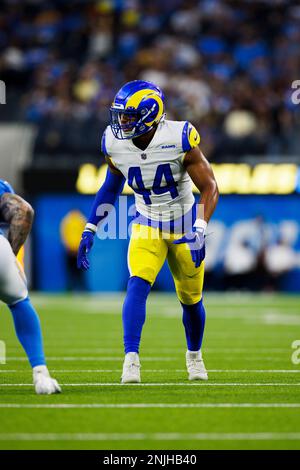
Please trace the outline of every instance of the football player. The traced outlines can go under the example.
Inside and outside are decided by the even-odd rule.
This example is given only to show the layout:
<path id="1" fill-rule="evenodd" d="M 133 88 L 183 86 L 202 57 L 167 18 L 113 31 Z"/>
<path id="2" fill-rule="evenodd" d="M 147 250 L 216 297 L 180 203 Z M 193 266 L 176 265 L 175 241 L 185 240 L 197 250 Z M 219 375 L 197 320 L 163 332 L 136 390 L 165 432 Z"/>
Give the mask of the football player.
<path id="1" fill-rule="evenodd" d="M 123 368 L 122 383 L 140 383 L 139 348 L 142 330 L 146 315 L 146 301 L 151 288 L 166 259 L 172 273 L 178 298 L 181 303 L 187 343 L 186 362 L 189 380 L 208 380 L 201 352 L 205 321 L 205 311 L 202 300 L 205 248 L 205 230 L 216 206 L 219 193 L 211 167 L 199 149 L 200 135 L 190 122 L 165 120 L 164 96 L 160 88 L 149 82 L 138 80 L 128 83 L 119 90 L 110 109 L 111 120 L 102 137 L 102 149 L 109 167 L 105 181 L 96 196 L 89 219 L 82 236 L 78 254 L 78 267 L 87 270 L 90 265 L 87 255 L 92 248 L 97 227 L 108 213 L 102 215 L 101 204 L 114 204 L 122 190 L 126 179 L 134 191 L 137 213 L 132 225 L 132 231 L 128 254 L 128 264 L 130 276 L 123 308 L 123 319 L 125 358 Z M 192 181 L 202 194 L 197 214 L 192 189 Z"/>
<path id="2" fill-rule="evenodd" d="M 24 200 L 14 193 L 13 189 L 7 182 L 0 180 L 0 300 L 7 304 L 12 314 L 14 322 L 16 334 L 27 355 L 29 361 L 33 370 L 33 379 L 35 390 L 37 394 L 52 394 L 61 392 L 60 387 L 55 379 L 51 378 L 46 365 L 43 347 L 42 336 L 39 318 L 29 299 L 25 276 L 23 270 L 16 257 L 24 244 L 31 230 L 34 213 L 32 207 Z M 7 238 L 4 236 L 7 231 Z"/>

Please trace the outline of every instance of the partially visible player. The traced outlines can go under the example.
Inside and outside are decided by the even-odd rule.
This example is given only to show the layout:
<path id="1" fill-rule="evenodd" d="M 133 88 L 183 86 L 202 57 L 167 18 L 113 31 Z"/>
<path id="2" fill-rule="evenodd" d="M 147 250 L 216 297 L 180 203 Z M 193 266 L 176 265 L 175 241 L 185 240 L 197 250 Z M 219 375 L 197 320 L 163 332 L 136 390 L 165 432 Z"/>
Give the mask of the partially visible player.
<path id="1" fill-rule="evenodd" d="M 78 268 L 89 269 L 87 254 L 91 249 L 98 224 L 104 219 L 101 205 L 114 204 L 126 180 L 135 192 L 137 215 L 133 223 L 128 255 L 130 277 L 123 309 L 123 318 L 125 358 L 121 383 L 140 382 L 139 346 L 146 313 L 146 301 L 151 288 L 166 259 L 172 273 L 178 298 L 181 303 L 187 343 L 186 362 L 189 380 L 207 380 L 208 376 L 202 357 L 201 348 L 205 324 L 205 312 L 202 297 L 205 249 L 205 229 L 218 201 L 218 188 L 211 167 L 199 149 L 200 135 L 190 122 L 166 120 L 164 112 L 164 96 L 159 87 L 149 82 L 137 80 L 123 86 L 117 94 L 111 108 L 111 121 L 103 136 L 102 150 L 106 157 L 109 168 L 105 182 L 96 197 L 78 252 Z M 192 180 L 201 193 L 201 206 L 197 213 L 192 188 Z"/>
<path id="2" fill-rule="evenodd" d="M 13 192 L 13 188 L 6 182 L 0 179 L 0 222 L 2 230 L 0 226 L 0 300 L 7 304 L 12 314 L 17 336 L 27 355 L 29 361 L 33 370 L 33 383 L 37 394 L 52 394 L 61 392 L 60 387 L 55 379 L 51 378 L 46 364 L 43 346 L 42 336 L 39 318 L 29 299 L 25 275 L 21 266 L 16 258 L 21 248 L 24 244 L 31 230 L 34 214 L 32 207 L 24 200 Z M 3 235 L 7 231 L 7 238 Z"/>

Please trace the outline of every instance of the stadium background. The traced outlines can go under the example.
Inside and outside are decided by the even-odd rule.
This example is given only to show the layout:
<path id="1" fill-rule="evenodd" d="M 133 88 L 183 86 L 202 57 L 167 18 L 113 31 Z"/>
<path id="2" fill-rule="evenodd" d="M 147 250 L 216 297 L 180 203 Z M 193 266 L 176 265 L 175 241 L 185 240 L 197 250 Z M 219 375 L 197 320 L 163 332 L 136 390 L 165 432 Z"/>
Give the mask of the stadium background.
<path id="1" fill-rule="evenodd" d="M 122 0 L 100 1 L 28 0 L 23 2 L 3 0 L 0 14 L 0 78 L 6 85 L 6 104 L 0 105 L 0 177 L 9 180 L 17 190 L 32 202 L 36 212 L 34 231 L 26 249 L 27 272 L 34 289 L 45 291 L 116 291 L 125 289 L 128 275 L 126 264 L 127 239 L 98 241 L 92 255 L 92 269 L 86 274 L 79 273 L 75 268 L 76 247 L 95 192 L 99 186 L 105 170 L 103 157 L 100 152 L 100 138 L 109 118 L 108 108 L 117 89 L 126 81 L 140 78 L 156 82 L 165 92 L 168 119 L 190 120 L 200 131 L 203 151 L 214 167 L 221 193 L 220 203 L 211 223 L 208 239 L 206 289 L 219 290 L 238 289 L 300 291 L 300 213 L 299 209 L 300 173 L 300 107 L 297 90 L 291 86 L 300 76 L 300 7 L 288 0 L 266 1 L 177 0 L 153 1 Z M 158 290 L 171 290 L 174 286 L 165 266 L 154 287 Z M 134 197 L 129 194 L 129 205 Z"/>

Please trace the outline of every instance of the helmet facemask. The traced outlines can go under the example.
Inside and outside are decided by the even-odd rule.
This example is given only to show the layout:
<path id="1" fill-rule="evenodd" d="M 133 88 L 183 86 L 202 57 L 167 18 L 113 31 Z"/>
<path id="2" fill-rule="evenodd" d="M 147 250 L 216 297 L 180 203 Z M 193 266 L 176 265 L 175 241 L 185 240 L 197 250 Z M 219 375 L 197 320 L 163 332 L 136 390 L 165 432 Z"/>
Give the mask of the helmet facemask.
<path id="1" fill-rule="evenodd" d="M 132 139 L 135 135 L 137 126 L 140 119 L 137 110 L 122 110 L 112 107 L 110 110 L 111 120 L 110 125 L 113 133 L 116 138 L 121 139 Z"/>
<path id="2" fill-rule="evenodd" d="M 150 126 L 145 124 L 155 109 L 155 104 L 149 109 L 144 107 L 140 110 L 129 109 L 123 110 L 117 109 L 113 107 L 110 108 L 111 120 L 110 126 L 115 137 L 122 140 L 125 139 L 132 139 L 148 132 L 154 128 L 155 122 Z"/>

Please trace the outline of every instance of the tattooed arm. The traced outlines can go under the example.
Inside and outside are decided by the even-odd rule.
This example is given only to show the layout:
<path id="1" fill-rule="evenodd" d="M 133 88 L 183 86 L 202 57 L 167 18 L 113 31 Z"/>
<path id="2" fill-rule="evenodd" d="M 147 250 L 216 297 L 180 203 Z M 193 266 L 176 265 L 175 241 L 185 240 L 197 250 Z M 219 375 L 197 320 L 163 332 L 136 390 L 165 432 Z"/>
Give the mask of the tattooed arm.
<path id="1" fill-rule="evenodd" d="M 0 198 L 0 213 L 4 221 L 9 225 L 8 240 L 10 243 L 14 253 L 16 256 L 25 242 L 31 230 L 34 216 L 34 212 L 30 204 L 17 195 L 9 193 L 4 193 Z"/>

